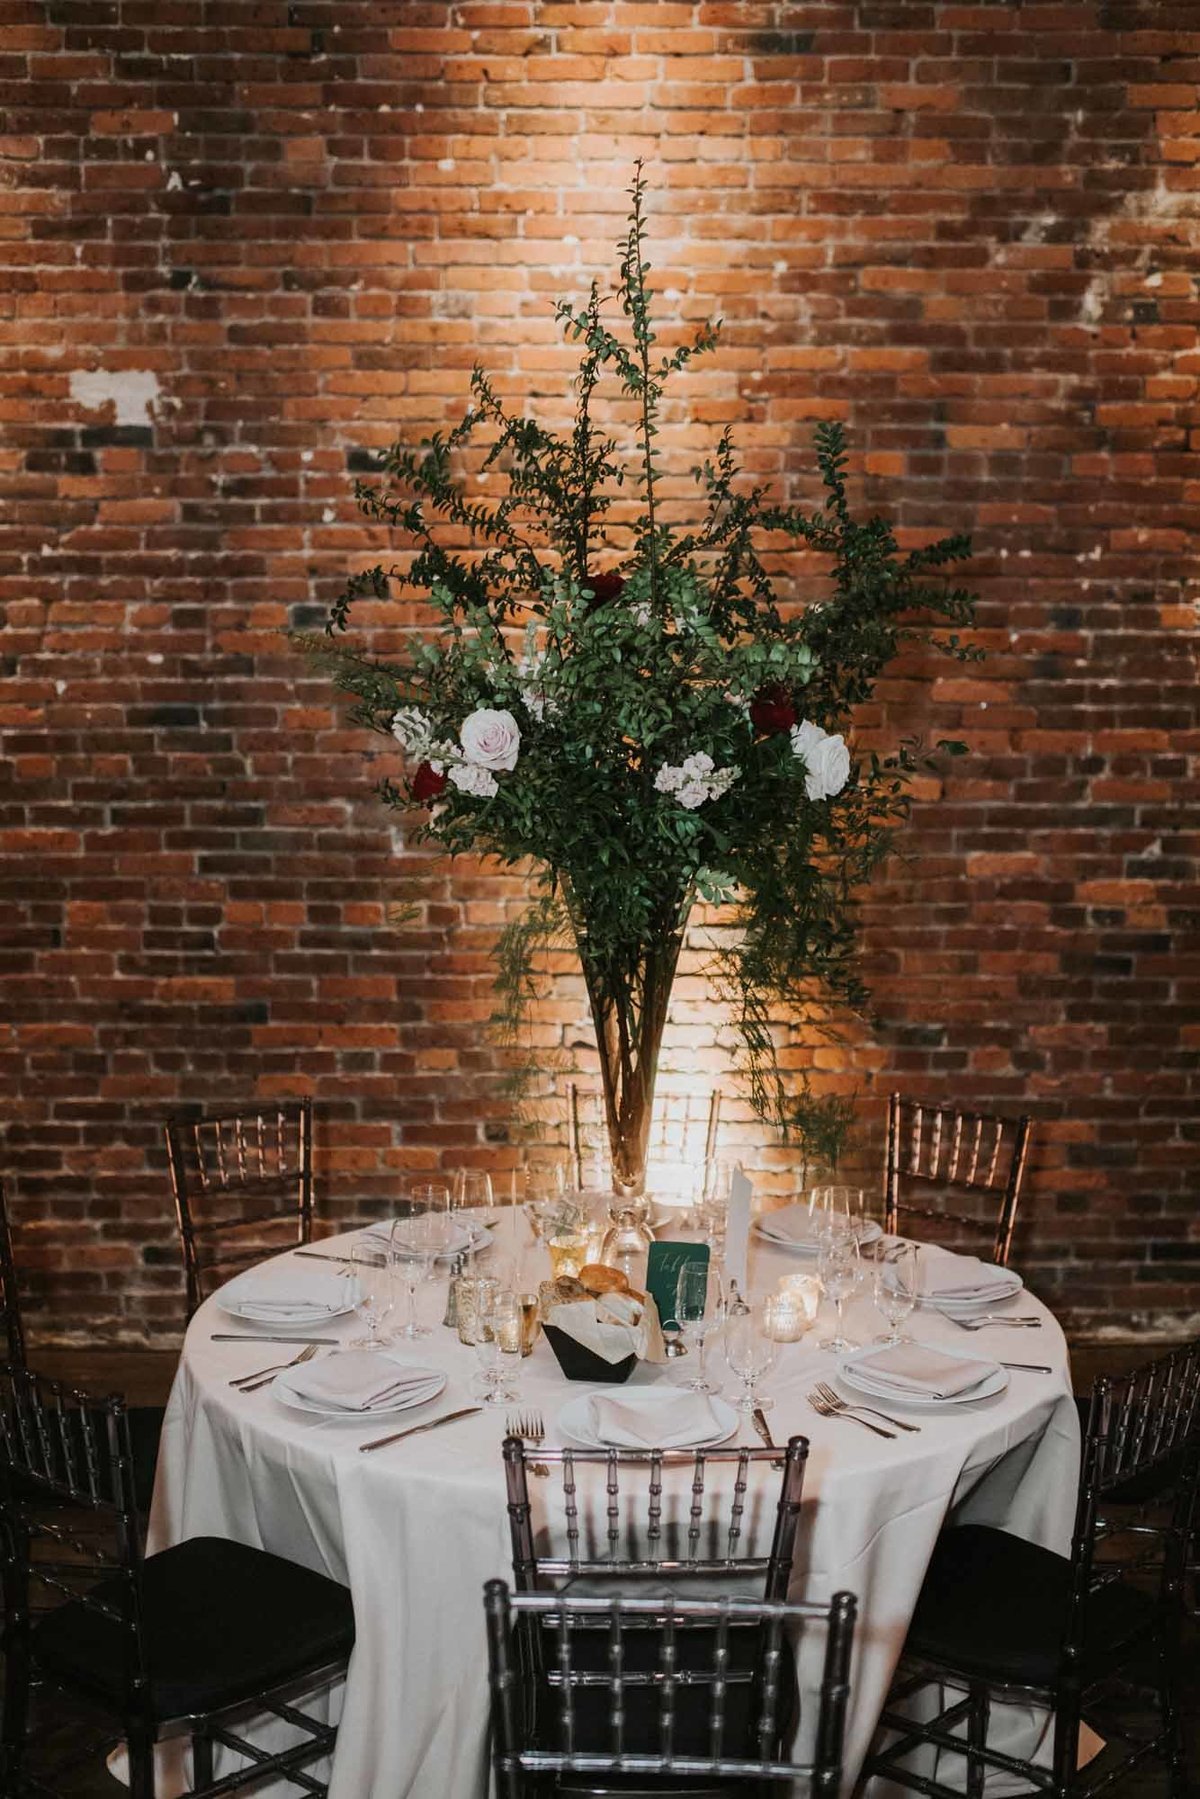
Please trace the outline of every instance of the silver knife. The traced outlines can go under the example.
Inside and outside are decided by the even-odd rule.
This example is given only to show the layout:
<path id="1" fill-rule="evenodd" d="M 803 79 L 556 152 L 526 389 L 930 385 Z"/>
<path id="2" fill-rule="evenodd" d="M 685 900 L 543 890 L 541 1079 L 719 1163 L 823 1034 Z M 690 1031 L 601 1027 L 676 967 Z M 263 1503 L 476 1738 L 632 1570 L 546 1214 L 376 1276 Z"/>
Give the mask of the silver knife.
<path id="1" fill-rule="evenodd" d="M 355 1261 L 353 1257 L 314 1251 L 306 1249 L 298 1249 L 292 1252 L 297 1256 L 312 1259 L 319 1259 L 331 1262 L 353 1265 Z"/>
<path id="2" fill-rule="evenodd" d="M 368 1442 L 359 1446 L 360 1452 L 365 1453 L 395 1442 L 405 1437 L 435 1429 L 444 1424 L 478 1413 L 485 1408 L 479 1406 L 471 1406 L 445 1415 Z"/>
<path id="3" fill-rule="evenodd" d="M 291 1335 L 276 1335 L 241 1333 L 213 1333 L 209 1340 L 215 1342 L 261 1342 L 293 1344 L 299 1349 L 309 1345 L 328 1346 L 337 1346 L 341 1340 L 327 1337 L 310 1337 Z"/>
<path id="4" fill-rule="evenodd" d="M 755 1407 L 752 1413 L 752 1418 L 755 1430 L 766 1447 L 773 1449 L 777 1448 L 771 1434 L 762 1407 Z M 785 1464 L 781 1461 L 772 1465 L 777 1468 L 782 1468 Z"/>
<path id="5" fill-rule="evenodd" d="M 1047 1365 L 1029 1364 L 1004 1361 L 997 1364 L 1003 1368 L 1017 1370 L 1050 1374 L 1054 1372 L 1053 1368 Z"/>

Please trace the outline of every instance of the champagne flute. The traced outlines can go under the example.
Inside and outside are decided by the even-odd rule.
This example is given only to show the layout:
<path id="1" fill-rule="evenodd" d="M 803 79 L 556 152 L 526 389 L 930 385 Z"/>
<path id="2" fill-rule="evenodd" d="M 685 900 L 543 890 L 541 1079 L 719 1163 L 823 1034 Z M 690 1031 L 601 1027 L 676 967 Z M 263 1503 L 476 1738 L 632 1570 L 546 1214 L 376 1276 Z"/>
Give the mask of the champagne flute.
<path id="1" fill-rule="evenodd" d="M 746 1414 L 768 1409 L 774 1402 L 756 1391 L 756 1385 L 775 1365 L 779 1352 L 779 1343 L 767 1335 L 763 1301 L 759 1301 L 745 1310 L 727 1314 L 724 1327 L 725 1353 L 730 1370 L 742 1381 L 743 1389 L 736 1402 L 738 1411 Z"/>
<path id="2" fill-rule="evenodd" d="M 693 1375 L 683 1383 L 685 1389 L 711 1394 L 720 1390 L 706 1376 L 705 1363 L 706 1343 L 711 1329 L 721 1320 L 723 1301 L 719 1269 L 711 1262 L 687 1261 L 680 1269 L 676 1288 L 675 1317 L 685 1351 L 696 1356 Z"/>
<path id="3" fill-rule="evenodd" d="M 352 1340 L 350 1347 L 368 1350 L 381 1350 L 390 1339 L 382 1334 L 382 1328 L 395 1306 L 395 1265 L 391 1243 L 382 1244 L 376 1239 L 359 1238 L 352 1247 L 353 1273 L 357 1280 L 358 1294 L 356 1309 L 365 1326 L 365 1335 Z"/>
<path id="4" fill-rule="evenodd" d="M 818 1271 L 825 1295 L 835 1303 L 836 1323 L 833 1336 L 818 1340 L 818 1347 L 843 1353 L 858 1346 L 844 1333 L 844 1307 L 846 1299 L 857 1289 L 862 1273 L 858 1238 L 844 1220 L 838 1223 L 836 1214 L 827 1218 L 819 1238 L 818 1253 Z"/>
<path id="5" fill-rule="evenodd" d="M 900 1329 L 912 1314 L 920 1296 L 922 1277 L 920 1246 L 910 1240 L 891 1245 L 881 1258 L 876 1303 L 889 1327 L 889 1332 L 879 1340 L 890 1346 L 911 1342 L 912 1338 Z"/>
<path id="6" fill-rule="evenodd" d="M 697 1224 L 705 1240 L 716 1254 L 720 1254 L 724 1247 L 728 1219 L 733 1163 L 710 1158 L 706 1163 L 701 1198 L 695 1209 Z"/>

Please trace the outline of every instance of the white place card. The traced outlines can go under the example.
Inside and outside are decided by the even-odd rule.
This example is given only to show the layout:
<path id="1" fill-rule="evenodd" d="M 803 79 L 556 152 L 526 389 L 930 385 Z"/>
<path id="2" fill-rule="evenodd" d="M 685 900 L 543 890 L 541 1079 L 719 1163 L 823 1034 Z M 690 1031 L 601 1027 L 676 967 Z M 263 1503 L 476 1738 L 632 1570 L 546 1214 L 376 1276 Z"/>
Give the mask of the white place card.
<path id="1" fill-rule="evenodd" d="M 753 1188 L 740 1163 L 734 1169 L 731 1176 L 724 1263 L 727 1282 L 736 1281 L 741 1292 L 746 1294 L 749 1233 Z"/>

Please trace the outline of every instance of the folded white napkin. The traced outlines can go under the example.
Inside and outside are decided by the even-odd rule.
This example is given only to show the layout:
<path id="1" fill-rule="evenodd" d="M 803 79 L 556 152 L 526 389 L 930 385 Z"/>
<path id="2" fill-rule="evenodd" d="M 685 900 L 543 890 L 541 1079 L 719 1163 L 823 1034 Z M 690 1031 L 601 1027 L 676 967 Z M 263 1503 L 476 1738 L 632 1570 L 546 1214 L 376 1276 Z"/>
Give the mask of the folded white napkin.
<path id="1" fill-rule="evenodd" d="M 874 1386 L 901 1394 L 909 1393 L 945 1399 L 959 1396 L 978 1386 L 994 1372 L 996 1364 L 972 1358 L 958 1358 L 918 1344 L 900 1344 L 855 1359 L 854 1371 L 867 1377 Z"/>
<path id="2" fill-rule="evenodd" d="M 816 1240 L 817 1213 L 811 1212 L 805 1203 L 787 1207 L 764 1214 L 755 1221 L 760 1234 L 782 1241 L 815 1244 Z"/>
<path id="3" fill-rule="evenodd" d="M 401 1363 L 377 1352 L 348 1350 L 331 1354 L 298 1368 L 291 1378 L 292 1390 L 302 1397 L 329 1406 L 337 1406 L 348 1411 L 367 1411 L 384 1403 L 398 1403 L 405 1398 L 414 1398 L 419 1391 L 427 1389 L 431 1395 L 440 1388 L 442 1377 L 437 1369 Z"/>
<path id="4" fill-rule="evenodd" d="M 670 1399 L 641 1397 L 634 1393 L 620 1396 L 593 1395 L 588 1406 L 588 1426 L 599 1441 L 614 1447 L 661 1448 L 693 1446 L 710 1441 L 720 1433 L 720 1427 L 708 1396 L 683 1391 Z"/>
<path id="5" fill-rule="evenodd" d="M 1001 1290 L 1013 1290 L 1015 1278 L 1009 1270 L 971 1256 L 949 1254 L 933 1255 L 923 1255 L 922 1294 L 933 1299 L 970 1299 L 987 1296 Z"/>
<path id="6" fill-rule="evenodd" d="M 438 1255 L 455 1255 L 476 1246 L 487 1233 L 483 1223 L 464 1226 L 455 1221 L 447 1221 L 444 1243 L 438 1247 Z M 360 1235 L 360 1240 L 375 1243 L 386 1249 L 391 1238 L 393 1222 L 390 1218 L 368 1227 Z M 397 1232 L 397 1238 L 402 1237 L 402 1232 Z M 396 1221 L 403 1225 L 404 1219 Z"/>
<path id="7" fill-rule="evenodd" d="M 355 1301 L 352 1285 L 345 1275 L 325 1270 L 306 1271 L 289 1264 L 285 1272 L 261 1275 L 252 1273 L 239 1277 L 228 1285 L 223 1296 L 226 1302 L 254 1315 L 267 1316 L 327 1317 L 344 1310 Z"/>

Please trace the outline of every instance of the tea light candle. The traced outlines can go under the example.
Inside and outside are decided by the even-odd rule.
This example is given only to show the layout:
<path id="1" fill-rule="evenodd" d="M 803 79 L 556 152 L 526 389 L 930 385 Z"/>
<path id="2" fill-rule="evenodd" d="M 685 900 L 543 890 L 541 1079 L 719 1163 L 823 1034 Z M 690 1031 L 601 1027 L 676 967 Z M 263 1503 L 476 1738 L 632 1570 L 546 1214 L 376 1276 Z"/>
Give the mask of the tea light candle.
<path id="1" fill-rule="evenodd" d="M 806 1274 L 792 1274 L 781 1277 L 778 1283 L 779 1294 L 785 1297 L 802 1311 L 807 1325 L 815 1322 L 821 1295 L 821 1284 L 817 1277 Z"/>
<path id="2" fill-rule="evenodd" d="M 799 1340 L 806 1332 L 811 1321 L 800 1299 L 788 1293 L 781 1292 L 771 1296 L 765 1303 L 763 1314 L 763 1327 L 765 1335 L 777 1342 L 791 1342 Z"/>

